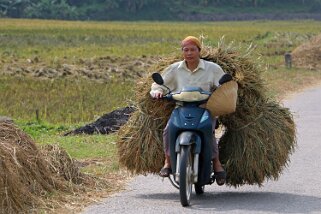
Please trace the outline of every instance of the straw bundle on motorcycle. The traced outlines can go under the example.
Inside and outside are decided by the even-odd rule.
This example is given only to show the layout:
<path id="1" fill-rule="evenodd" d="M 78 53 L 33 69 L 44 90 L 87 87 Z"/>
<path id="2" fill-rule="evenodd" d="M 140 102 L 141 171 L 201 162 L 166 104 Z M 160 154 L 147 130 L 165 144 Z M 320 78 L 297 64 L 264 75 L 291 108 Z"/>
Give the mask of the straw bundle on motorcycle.
<path id="1" fill-rule="evenodd" d="M 238 85 L 238 98 L 235 112 L 219 118 L 226 130 L 220 140 L 220 158 L 227 172 L 227 184 L 234 186 L 246 184 L 256 184 L 261 185 L 265 179 L 277 179 L 289 160 L 289 156 L 293 151 L 296 142 L 295 133 L 295 127 L 291 113 L 288 109 L 281 106 L 276 101 L 270 101 L 266 96 L 264 82 L 261 77 L 261 73 L 257 66 L 246 57 L 247 53 L 243 55 L 221 43 L 218 48 L 207 47 L 202 49 L 202 58 L 219 64 L 225 72 L 231 74 Z M 159 101 L 153 100 L 149 94 L 152 81 L 149 75 L 138 83 L 136 98 L 136 110 L 128 122 L 119 132 L 119 138 L 118 147 L 120 163 L 125 166 L 133 173 L 139 174 L 152 173 L 158 173 L 163 164 L 164 156 L 162 138 L 162 131 L 174 107 L 173 104 L 163 100 Z M 161 71 L 170 64 L 181 59 L 177 56 L 162 61 L 151 71 Z"/>

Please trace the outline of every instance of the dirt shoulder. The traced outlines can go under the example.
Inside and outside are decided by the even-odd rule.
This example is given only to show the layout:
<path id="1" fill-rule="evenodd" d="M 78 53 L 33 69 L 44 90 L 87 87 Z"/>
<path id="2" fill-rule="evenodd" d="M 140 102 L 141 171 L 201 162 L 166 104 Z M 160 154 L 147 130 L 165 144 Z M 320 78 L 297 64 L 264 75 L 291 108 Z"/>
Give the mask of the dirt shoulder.
<path id="1" fill-rule="evenodd" d="M 311 83 L 308 84 L 303 87 L 298 89 L 294 91 L 292 91 L 288 93 L 282 97 L 282 100 L 292 100 L 294 97 L 300 93 L 305 92 L 303 91 L 319 87 L 321 86 L 321 79 L 317 79 L 315 82 Z"/>

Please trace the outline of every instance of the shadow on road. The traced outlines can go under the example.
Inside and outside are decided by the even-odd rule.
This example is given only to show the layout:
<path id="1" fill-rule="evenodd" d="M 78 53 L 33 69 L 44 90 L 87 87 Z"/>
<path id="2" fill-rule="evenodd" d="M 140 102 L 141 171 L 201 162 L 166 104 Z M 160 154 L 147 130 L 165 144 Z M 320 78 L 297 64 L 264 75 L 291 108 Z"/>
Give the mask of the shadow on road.
<path id="1" fill-rule="evenodd" d="M 250 211 L 254 212 L 257 211 L 281 213 L 309 213 L 316 212 L 321 210 L 321 198 L 313 196 L 299 195 L 286 193 L 264 192 L 228 192 L 212 193 L 208 192 L 201 196 L 193 195 L 191 201 L 191 206 L 187 208 L 193 211 L 201 210 L 206 211 L 206 210 L 217 211 L 228 211 L 237 210 L 247 212 L 245 211 Z M 179 194 L 167 193 L 158 193 L 156 194 L 151 194 L 137 195 L 138 198 L 149 200 L 163 200 L 169 201 L 171 200 L 176 201 L 180 207 Z"/>

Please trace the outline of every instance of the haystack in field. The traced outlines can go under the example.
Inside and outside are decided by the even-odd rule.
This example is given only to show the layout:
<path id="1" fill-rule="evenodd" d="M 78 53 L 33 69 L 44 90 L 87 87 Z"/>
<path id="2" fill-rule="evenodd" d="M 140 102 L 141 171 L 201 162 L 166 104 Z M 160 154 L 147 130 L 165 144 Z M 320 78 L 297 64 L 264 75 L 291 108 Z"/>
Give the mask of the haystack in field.
<path id="1" fill-rule="evenodd" d="M 17 128 L 12 123 L 0 122 L 0 153 L 1 157 L 0 166 L 0 213 L 17 213 L 29 211 L 36 207 L 43 206 L 43 202 L 40 198 L 46 194 L 56 189 L 66 189 L 65 185 L 48 170 L 47 162 L 42 159 L 42 154 L 36 147 L 31 138 Z"/>
<path id="2" fill-rule="evenodd" d="M 79 172 L 79 169 L 71 157 L 62 149 L 55 145 L 48 145 L 38 149 L 33 141 L 29 136 L 19 129 L 12 122 L 0 122 L 0 202 L 0 213 L 30 213 L 37 212 L 41 209 L 50 209 L 53 205 L 49 207 L 46 200 L 50 194 L 56 191 L 60 193 L 74 193 L 83 190 L 83 186 L 75 184 L 84 184 L 90 186 L 96 185 L 93 178 Z"/>
<path id="3" fill-rule="evenodd" d="M 292 51 L 293 64 L 298 67 L 302 67 L 312 69 L 321 69 L 321 34 L 319 34 L 311 39 L 311 40 L 299 46 L 295 49 Z"/>
<path id="4" fill-rule="evenodd" d="M 295 127 L 292 116 L 289 110 L 272 101 L 267 98 L 264 83 L 261 77 L 261 70 L 246 57 L 247 53 L 242 55 L 233 49 L 222 44 L 217 48 L 207 47 L 202 49 L 202 58 L 219 64 L 225 72 L 231 74 L 238 85 L 238 98 L 236 112 L 219 118 L 224 127 L 225 131 L 219 142 L 220 158 L 227 172 L 227 184 L 234 186 L 246 184 L 254 184 L 261 185 L 265 179 L 277 179 L 289 160 L 289 155 L 293 150 L 296 142 L 295 133 Z M 165 126 L 175 104 L 165 101 L 156 101 L 151 98 L 149 93 L 152 80 L 149 75 L 138 83 L 136 90 L 136 110 L 127 123 L 119 132 L 119 138 L 118 147 L 120 163 L 126 167 L 133 173 L 139 174 L 152 173 L 158 173 L 163 164 L 164 156 L 162 138 L 162 131 Z M 170 64 L 181 59 L 175 56 L 162 61 L 151 71 L 161 71 Z"/>
<path id="5" fill-rule="evenodd" d="M 44 155 L 44 159 L 49 163 L 49 170 L 56 175 L 57 175 L 64 178 L 64 180 L 69 181 L 75 184 L 78 184 L 83 183 L 86 176 L 82 173 L 80 171 L 75 162 L 69 155 L 66 151 L 62 149 L 57 145 L 47 145 L 43 147 L 42 146 L 41 150 Z"/>

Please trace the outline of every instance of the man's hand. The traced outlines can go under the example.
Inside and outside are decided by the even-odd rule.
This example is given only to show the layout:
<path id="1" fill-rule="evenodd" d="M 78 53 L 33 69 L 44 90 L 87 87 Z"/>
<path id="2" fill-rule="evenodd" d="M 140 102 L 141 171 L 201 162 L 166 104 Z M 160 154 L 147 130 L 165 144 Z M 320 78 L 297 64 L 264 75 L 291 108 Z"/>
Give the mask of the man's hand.
<path id="1" fill-rule="evenodd" d="M 150 93 L 153 98 L 157 99 L 161 99 L 163 96 L 163 92 L 159 91 L 151 91 Z"/>

